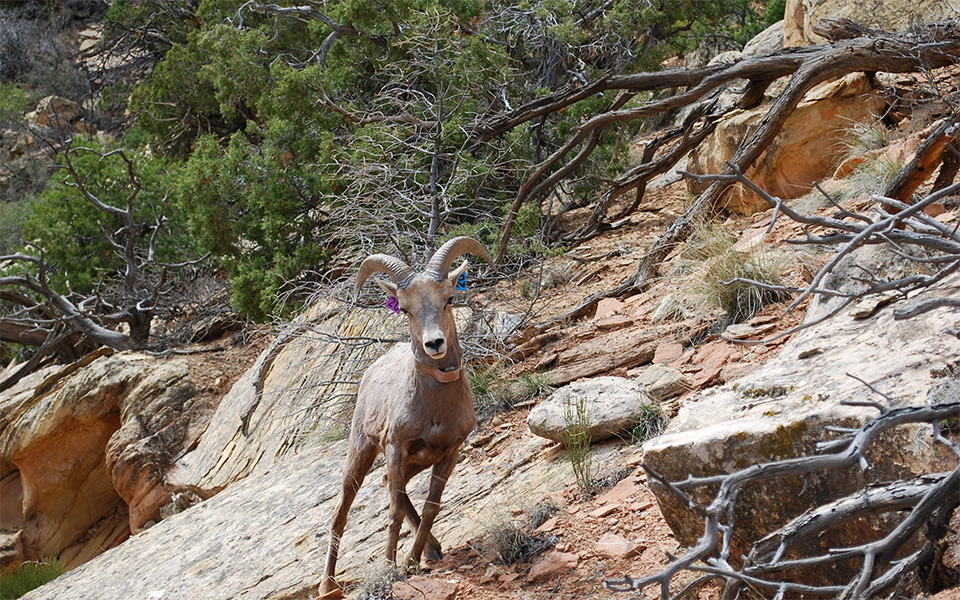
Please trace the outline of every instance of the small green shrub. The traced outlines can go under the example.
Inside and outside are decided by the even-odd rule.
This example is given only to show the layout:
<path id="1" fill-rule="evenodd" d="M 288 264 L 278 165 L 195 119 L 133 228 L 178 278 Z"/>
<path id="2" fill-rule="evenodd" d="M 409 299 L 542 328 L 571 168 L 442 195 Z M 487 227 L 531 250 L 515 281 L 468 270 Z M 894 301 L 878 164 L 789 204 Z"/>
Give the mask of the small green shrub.
<path id="1" fill-rule="evenodd" d="M 565 436 L 565 444 L 578 485 L 584 494 L 589 494 L 593 486 L 590 446 L 591 442 L 591 423 L 584 397 L 571 395 L 566 398 L 564 404 Z"/>
<path id="2" fill-rule="evenodd" d="M 25 562 L 14 570 L 0 575 L 0 600 L 10 600 L 18 598 L 62 575 L 64 571 L 55 558 L 41 562 Z"/>
<path id="3" fill-rule="evenodd" d="M 0 83 L 0 123 L 4 123 L 16 119 L 20 119 L 33 102 L 30 94 L 24 89 L 22 85 L 15 83 Z"/>

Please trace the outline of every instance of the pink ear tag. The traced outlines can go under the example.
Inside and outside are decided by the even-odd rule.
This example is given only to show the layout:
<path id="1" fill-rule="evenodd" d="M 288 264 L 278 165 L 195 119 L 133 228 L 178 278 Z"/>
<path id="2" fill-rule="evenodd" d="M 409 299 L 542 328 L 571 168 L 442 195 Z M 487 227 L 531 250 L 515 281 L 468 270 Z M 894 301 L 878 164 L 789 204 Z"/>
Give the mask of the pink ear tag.
<path id="1" fill-rule="evenodd" d="M 400 308 L 398 299 L 393 296 L 389 296 L 386 302 L 386 307 L 390 310 L 397 314 L 401 314 L 401 310 Z"/>

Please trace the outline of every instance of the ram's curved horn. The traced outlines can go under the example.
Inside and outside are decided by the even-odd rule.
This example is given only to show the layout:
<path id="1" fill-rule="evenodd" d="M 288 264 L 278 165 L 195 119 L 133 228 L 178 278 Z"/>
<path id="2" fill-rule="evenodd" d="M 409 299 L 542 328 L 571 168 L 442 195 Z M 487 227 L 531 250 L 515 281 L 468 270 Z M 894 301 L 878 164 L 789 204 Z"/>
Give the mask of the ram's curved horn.
<path id="1" fill-rule="evenodd" d="M 447 277 L 450 267 L 459 256 L 469 253 L 478 256 L 488 263 L 493 264 L 493 259 L 486 249 L 475 239 L 464 236 L 451 239 L 442 245 L 426 264 L 425 272 L 431 275 L 442 279 Z"/>
<path id="2" fill-rule="evenodd" d="M 402 285 L 414 274 L 411 268 L 403 261 L 395 257 L 384 254 L 374 254 L 365 259 L 361 264 L 356 283 L 355 293 L 358 294 L 366 280 L 375 272 L 380 272 L 387 273 L 398 286 Z"/>

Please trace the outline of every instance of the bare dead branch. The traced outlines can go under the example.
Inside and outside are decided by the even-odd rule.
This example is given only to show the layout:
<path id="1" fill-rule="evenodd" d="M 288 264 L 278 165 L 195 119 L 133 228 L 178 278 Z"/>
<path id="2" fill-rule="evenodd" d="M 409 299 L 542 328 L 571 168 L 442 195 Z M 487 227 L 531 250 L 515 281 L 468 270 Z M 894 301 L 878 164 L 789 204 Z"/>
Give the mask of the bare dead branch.
<path id="1" fill-rule="evenodd" d="M 919 534 L 931 519 L 942 519 L 960 503 L 960 466 L 948 473 L 925 475 L 909 481 L 897 482 L 867 489 L 812 509 L 775 531 L 752 543 L 752 549 L 741 567 L 735 567 L 729 560 L 729 541 L 737 533 L 729 516 L 740 488 L 765 479 L 792 477 L 850 467 L 862 462 L 867 449 L 885 431 L 908 424 L 931 423 L 935 443 L 957 446 L 942 436 L 937 424 L 942 420 L 960 418 L 960 401 L 895 409 L 879 405 L 883 413 L 854 432 L 822 447 L 833 453 L 799 457 L 755 465 L 727 474 L 688 478 L 679 482 L 669 482 L 647 466 L 652 483 L 669 491 L 704 518 L 704 532 L 695 545 L 660 572 L 640 579 L 629 577 L 605 582 L 612 591 L 642 590 L 650 585 L 659 584 L 662 599 L 679 598 L 680 594 L 671 594 L 672 577 L 683 570 L 698 571 L 724 578 L 731 598 L 745 584 L 780 594 L 791 593 L 834 597 L 850 587 L 850 598 L 872 598 L 887 590 L 904 576 L 918 568 L 930 553 L 921 550 L 900 558 L 897 553 L 907 541 Z M 843 523 L 877 512 L 910 511 L 894 529 L 877 540 L 841 549 L 823 549 L 821 554 L 799 558 L 785 558 L 791 548 Z M 815 569 L 842 559 L 860 559 L 858 575 L 847 585 L 808 585 L 782 579 L 784 570 Z M 686 491 L 716 489 L 709 504 L 702 507 L 692 501 Z M 928 539 L 928 545 L 936 543 L 937 539 Z M 779 578 L 764 578 L 775 573 Z"/>
<path id="2" fill-rule="evenodd" d="M 933 133 L 922 144 L 911 161 L 888 186 L 884 192 L 883 196 L 909 203 L 915 191 L 919 188 L 944 160 L 944 154 L 950 152 L 949 148 L 960 139 L 960 111 L 954 111 L 954 113 L 945 118 Z"/>
<path id="3" fill-rule="evenodd" d="M 687 85 L 696 82 L 687 91 L 670 98 L 623 110 L 604 113 L 585 122 L 569 142 L 533 170 L 518 192 L 510 213 L 514 214 L 534 190 L 545 191 L 535 186 L 549 170 L 589 136 L 591 132 L 612 122 L 622 122 L 645 117 L 700 99 L 718 86 L 738 78 L 754 80 L 790 75 L 791 79 L 784 90 L 771 106 L 755 131 L 742 143 L 724 175 L 743 172 L 766 150 L 781 128 L 783 123 L 810 89 L 830 78 L 857 71 L 905 72 L 953 64 L 960 58 L 960 20 L 922 26 L 912 33 L 896 34 L 866 30 L 845 22 L 827 23 L 836 41 L 832 44 L 784 52 L 769 57 L 745 59 L 731 65 L 722 65 L 703 70 L 669 73 Z M 656 274 L 663 259 L 690 234 L 695 223 L 709 218 L 716 210 L 719 199 L 733 180 L 717 179 L 653 245 L 639 263 L 636 273 L 611 290 L 590 296 L 558 320 L 575 319 L 587 314 L 600 299 L 642 292 Z M 605 78 L 580 90 L 568 90 L 513 111 L 511 124 L 548 112 L 552 104 L 558 107 L 575 101 L 579 93 L 588 89 L 593 93 L 607 89 L 615 82 L 623 88 L 637 91 L 667 84 L 660 74 L 644 74 L 631 82 L 635 87 L 627 87 L 627 79 Z M 504 255 L 510 231 L 508 220 L 497 251 L 498 261 Z"/>

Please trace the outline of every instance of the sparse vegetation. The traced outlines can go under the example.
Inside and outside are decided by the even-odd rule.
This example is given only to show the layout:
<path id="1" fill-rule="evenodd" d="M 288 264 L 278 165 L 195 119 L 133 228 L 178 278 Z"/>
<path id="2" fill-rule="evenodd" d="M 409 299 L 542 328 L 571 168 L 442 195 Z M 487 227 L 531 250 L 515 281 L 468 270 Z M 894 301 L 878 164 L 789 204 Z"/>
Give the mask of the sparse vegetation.
<path id="1" fill-rule="evenodd" d="M 640 444 L 659 435 L 665 429 L 669 422 L 669 418 L 658 402 L 642 403 L 641 406 L 642 417 L 640 422 L 636 425 L 632 431 L 632 437 L 635 443 Z"/>
<path id="2" fill-rule="evenodd" d="M 869 122 L 855 122 L 850 128 L 843 142 L 844 153 L 848 159 L 862 156 L 872 151 L 886 147 L 896 137 L 894 132 L 880 120 Z"/>
<path id="3" fill-rule="evenodd" d="M 404 580 L 404 575 L 395 565 L 384 562 L 376 562 L 368 565 L 362 574 L 359 589 L 358 600 L 390 600 L 394 598 L 392 591 L 393 583 Z"/>
<path id="4" fill-rule="evenodd" d="M 515 381 L 507 376 L 503 363 L 498 362 L 481 367 L 471 367 L 469 372 L 472 392 L 475 400 L 475 409 L 480 420 L 484 420 L 495 414 L 532 400 L 552 391 L 551 387 L 543 374 L 534 372 L 522 373 Z"/>
<path id="5" fill-rule="evenodd" d="M 536 529 L 556 513 L 558 508 L 550 501 L 541 501 L 529 510 L 524 520 L 510 520 L 494 527 L 484 536 L 483 545 L 484 551 L 495 556 L 500 563 L 509 565 L 528 561 L 533 557 L 542 553 L 556 544 L 557 540 L 556 536 L 536 532 Z"/>
<path id="6" fill-rule="evenodd" d="M 519 403 L 537 398 L 543 395 L 551 393 L 554 389 L 548 382 L 546 375 L 542 373 L 532 372 L 525 372 L 520 375 L 519 380 L 519 392 L 515 400 Z"/>
<path id="7" fill-rule="evenodd" d="M 568 454 L 578 486 L 584 494 L 589 494 L 593 487 L 593 478 L 590 449 L 591 441 L 591 434 L 590 430 L 592 425 L 585 398 L 581 396 L 569 395 L 564 402 L 565 440 L 564 444 Z"/>
<path id="8" fill-rule="evenodd" d="M 63 569 L 55 559 L 51 559 L 40 562 L 29 561 L 8 572 L 0 573 L 0 600 L 10 600 L 18 598 L 58 577 L 64 573 Z"/>
<path id="9" fill-rule="evenodd" d="M 882 194 L 905 166 L 904 162 L 897 157 L 886 154 L 880 154 L 868 158 L 854 169 L 844 181 L 845 185 L 840 195 L 840 200 L 859 199 L 867 200 L 874 194 Z"/>
<path id="10" fill-rule="evenodd" d="M 702 296 L 724 311 L 731 322 L 740 322 L 750 318 L 767 304 L 785 300 L 788 296 L 783 292 L 759 287 L 752 282 L 773 285 L 782 285 L 786 264 L 776 253 L 762 249 L 738 250 L 735 246 L 737 240 L 728 232 L 713 226 L 701 226 L 690 247 L 692 260 L 703 264 L 703 270 L 695 273 L 697 283 L 696 288 Z"/>

